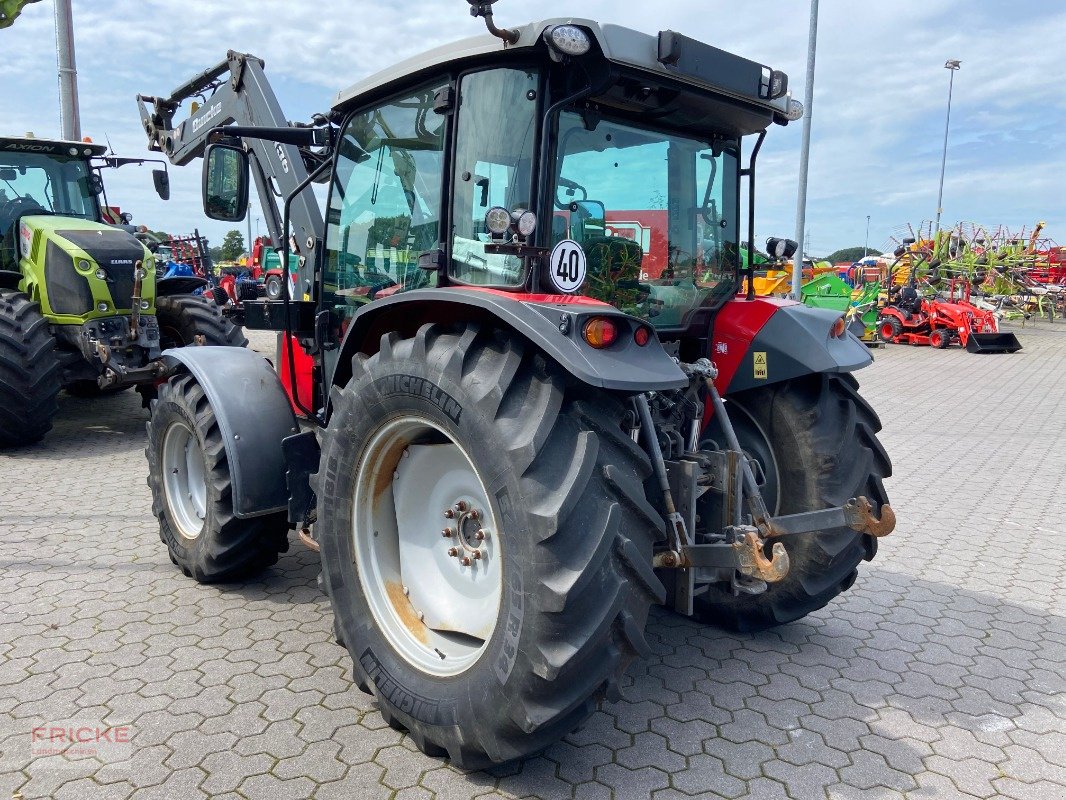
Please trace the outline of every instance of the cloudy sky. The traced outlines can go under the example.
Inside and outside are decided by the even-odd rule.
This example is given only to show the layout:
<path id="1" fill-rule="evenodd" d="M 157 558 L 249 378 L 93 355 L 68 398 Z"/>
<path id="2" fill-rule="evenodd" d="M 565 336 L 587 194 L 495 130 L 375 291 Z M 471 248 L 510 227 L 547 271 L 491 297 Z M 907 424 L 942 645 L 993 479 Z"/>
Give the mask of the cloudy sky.
<path id="1" fill-rule="evenodd" d="M 1049 235 L 1066 244 L 1066 96 L 1061 46 L 1066 39 L 1066 3 L 1053 0 L 821 0 L 807 224 L 810 252 L 823 255 L 839 247 L 863 244 L 869 214 L 871 247 L 884 248 L 903 226 L 934 217 L 949 73 L 942 67 L 948 57 L 963 61 L 955 82 L 944 203 L 944 224 L 963 220 L 1018 229 L 1046 219 Z M 483 30 L 462 0 L 303 2 L 296 0 L 73 0 L 83 133 L 102 143 L 106 136 L 122 156 L 147 153 L 133 97 L 138 93 L 163 94 L 235 49 L 260 55 L 290 120 L 302 120 L 329 106 L 334 92 L 400 58 Z M 808 23 L 808 0 L 657 0 L 542 0 L 535 4 L 506 0 L 496 6 L 499 24 L 520 24 L 536 16 L 579 15 L 651 32 L 669 28 L 788 72 L 795 95 L 802 99 Z M 59 135 L 52 2 L 29 5 L 13 27 L 0 31 L 0 133 Z M 163 204 L 153 192 L 149 170 L 129 166 L 107 176 L 110 200 L 152 228 L 184 232 L 198 226 L 218 244 L 228 226 L 206 220 L 199 208 L 199 170 L 193 165 L 172 169 L 173 200 Z M 772 128 L 760 160 L 756 236 L 794 235 L 801 125 Z"/>

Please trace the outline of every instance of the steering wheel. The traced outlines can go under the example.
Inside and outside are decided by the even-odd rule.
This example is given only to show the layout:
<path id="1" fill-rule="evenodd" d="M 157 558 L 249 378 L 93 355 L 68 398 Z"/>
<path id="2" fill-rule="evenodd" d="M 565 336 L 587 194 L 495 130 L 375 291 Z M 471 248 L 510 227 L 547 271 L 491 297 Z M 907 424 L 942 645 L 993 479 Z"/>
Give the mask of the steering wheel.
<path id="1" fill-rule="evenodd" d="M 53 213 L 46 210 L 39 205 L 36 201 L 31 198 L 25 197 L 16 197 L 0 205 L 0 231 L 6 231 L 15 221 L 19 217 L 31 211 L 38 211 L 44 214 L 49 214 Z"/>

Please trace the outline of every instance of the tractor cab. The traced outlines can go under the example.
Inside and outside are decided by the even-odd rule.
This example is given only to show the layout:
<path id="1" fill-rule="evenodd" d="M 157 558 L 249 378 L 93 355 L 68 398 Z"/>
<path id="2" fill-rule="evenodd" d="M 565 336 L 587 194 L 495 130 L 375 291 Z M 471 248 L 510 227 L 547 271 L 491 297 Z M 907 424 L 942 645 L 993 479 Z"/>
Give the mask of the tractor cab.
<path id="1" fill-rule="evenodd" d="M 735 295 L 740 285 L 740 218 L 741 138 L 798 116 L 800 106 L 788 97 L 785 74 L 670 31 L 653 36 L 589 20 L 555 19 L 475 37 L 397 65 L 338 94 L 333 115 L 343 120 L 327 220 L 323 297 L 342 320 L 369 299 L 432 283 L 557 296 L 574 292 L 607 302 L 675 335 L 708 323 L 700 309 L 713 310 Z"/>
<path id="2" fill-rule="evenodd" d="M 520 294 L 585 295 L 649 320 L 666 337 L 707 330 L 710 314 L 740 289 L 740 179 L 754 170 L 742 168 L 741 139 L 800 116 L 800 105 L 789 98 L 785 74 L 668 30 L 652 35 L 583 19 L 551 19 L 458 42 L 400 63 L 337 94 L 332 111 L 334 160 L 324 236 L 314 283 L 305 276 L 296 298 L 321 301 L 331 314 L 337 337 L 366 302 L 411 289 L 445 285 Z M 205 189 L 219 208 L 247 194 L 245 174 L 223 162 L 232 156 L 218 146 L 207 151 Z"/>

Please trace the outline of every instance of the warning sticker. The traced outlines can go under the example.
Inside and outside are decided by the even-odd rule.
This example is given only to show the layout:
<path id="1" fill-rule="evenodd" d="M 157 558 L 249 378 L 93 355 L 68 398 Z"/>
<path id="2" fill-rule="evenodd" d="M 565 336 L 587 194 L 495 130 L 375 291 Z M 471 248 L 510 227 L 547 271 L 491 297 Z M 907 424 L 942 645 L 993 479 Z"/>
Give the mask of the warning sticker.
<path id="1" fill-rule="evenodd" d="M 767 357 L 766 352 L 759 351 L 753 353 L 754 377 L 756 379 L 767 379 Z"/>

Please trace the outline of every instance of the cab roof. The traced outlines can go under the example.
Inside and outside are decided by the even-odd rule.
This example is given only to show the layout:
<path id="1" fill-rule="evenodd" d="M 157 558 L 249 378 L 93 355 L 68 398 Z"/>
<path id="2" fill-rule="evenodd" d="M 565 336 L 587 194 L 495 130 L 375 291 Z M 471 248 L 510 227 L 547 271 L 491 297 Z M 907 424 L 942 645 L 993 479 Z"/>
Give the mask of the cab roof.
<path id="1" fill-rule="evenodd" d="M 18 152 L 87 157 L 104 155 L 107 151 L 107 146 L 88 142 L 81 142 L 59 139 L 51 139 L 28 136 L 15 137 L 11 136 L 0 136 L 0 152 Z"/>
<path id="2" fill-rule="evenodd" d="M 789 96 L 773 100 L 763 99 L 759 93 L 759 79 L 767 80 L 771 71 L 768 67 L 670 32 L 662 32 L 657 36 L 612 24 L 602 24 L 592 20 L 572 17 L 547 19 L 511 29 L 520 35 L 516 44 L 505 44 L 502 39 L 487 33 L 441 46 L 395 64 L 354 84 L 336 95 L 333 104 L 334 111 L 344 111 L 358 104 L 361 98 L 376 95 L 396 84 L 404 83 L 420 74 L 431 74 L 466 61 L 501 53 L 528 50 L 542 46 L 544 30 L 555 25 L 568 24 L 586 29 L 609 61 L 687 83 L 754 104 L 781 115 L 788 113 Z M 714 76 L 700 75 L 660 61 L 660 40 L 666 35 L 677 37 L 681 47 L 697 51 L 688 63 L 704 60 L 704 74 L 713 63 Z"/>

